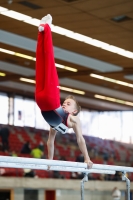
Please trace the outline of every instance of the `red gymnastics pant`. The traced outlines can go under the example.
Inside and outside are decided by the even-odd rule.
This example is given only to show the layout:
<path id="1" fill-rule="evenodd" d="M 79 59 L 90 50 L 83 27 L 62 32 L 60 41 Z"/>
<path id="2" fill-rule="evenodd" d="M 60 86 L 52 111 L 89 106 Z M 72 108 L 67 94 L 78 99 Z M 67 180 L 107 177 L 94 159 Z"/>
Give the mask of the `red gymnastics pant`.
<path id="1" fill-rule="evenodd" d="M 51 30 L 48 24 L 44 24 L 40 26 L 44 26 L 44 31 L 38 33 L 38 39 L 36 53 L 36 85 L 35 98 L 38 105 L 42 112 L 43 111 L 48 111 L 58 109 L 56 108 L 60 107 L 60 92 L 58 87 L 59 85 L 58 77 L 55 65 L 54 56 L 52 39 Z"/>

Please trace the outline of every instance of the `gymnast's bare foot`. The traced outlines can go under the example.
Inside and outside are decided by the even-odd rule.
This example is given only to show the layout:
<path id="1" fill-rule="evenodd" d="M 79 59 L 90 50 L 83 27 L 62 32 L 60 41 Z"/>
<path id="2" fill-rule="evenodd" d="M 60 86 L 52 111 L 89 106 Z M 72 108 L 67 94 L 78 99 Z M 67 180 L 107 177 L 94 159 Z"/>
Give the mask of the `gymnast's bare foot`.
<path id="1" fill-rule="evenodd" d="M 86 165 L 87 163 L 87 168 L 90 169 L 92 168 L 93 164 L 94 163 L 90 160 L 85 160 Z"/>
<path id="2" fill-rule="evenodd" d="M 52 23 L 52 16 L 49 14 L 45 16 L 41 19 L 40 24 L 38 28 L 39 32 L 45 31 L 44 30 L 44 26 L 42 25 L 48 24 L 50 27 Z"/>

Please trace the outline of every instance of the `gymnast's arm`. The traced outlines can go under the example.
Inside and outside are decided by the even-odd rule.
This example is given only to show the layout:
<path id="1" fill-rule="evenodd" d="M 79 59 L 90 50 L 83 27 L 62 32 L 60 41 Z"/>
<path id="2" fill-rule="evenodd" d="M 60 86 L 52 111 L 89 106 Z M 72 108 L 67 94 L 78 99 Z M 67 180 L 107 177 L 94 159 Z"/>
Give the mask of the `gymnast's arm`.
<path id="1" fill-rule="evenodd" d="M 56 134 L 56 130 L 55 130 L 51 128 L 50 127 L 49 135 L 47 143 L 48 155 L 48 159 L 53 160 L 54 152 L 54 143 Z"/>
<path id="2" fill-rule="evenodd" d="M 81 124 L 80 125 L 80 120 L 78 116 L 68 115 L 70 116 L 68 120 L 68 127 L 73 128 L 73 129 L 75 133 L 77 138 L 77 142 L 80 149 L 84 157 L 85 163 L 87 163 L 88 167 L 91 168 L 92 168 L 93 163 L 92 162 L 90 159 L 90 157 L 89 157 L 85 141 L 82 135 Z"/>

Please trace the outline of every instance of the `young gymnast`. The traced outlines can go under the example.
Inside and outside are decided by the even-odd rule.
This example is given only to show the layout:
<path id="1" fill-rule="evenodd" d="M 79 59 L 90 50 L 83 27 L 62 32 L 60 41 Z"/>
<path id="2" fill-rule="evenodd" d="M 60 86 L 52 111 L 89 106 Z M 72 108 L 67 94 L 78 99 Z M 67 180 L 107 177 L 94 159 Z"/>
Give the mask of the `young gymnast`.
<path id="1" fill-rule="evenodd" d="M 48 14 L 47 16 L 43 17 L 40 23 L 39 28 L 37 45 L 36 54 L 36 85 L 35 98 L 38 105 L 45 120 L 49 123 L 50 127 L 49 135 L 47 143 L 48 153 L 48 159 L 53 159 L 54 153 L 54 142 L 57 130 L 63 134 L 67 132 L 68 128 L 73 128 L 76 135 L 78 145 L 80 149 L 84 156 L 85 163 L 87 163 L 89 169 L 93 164 L 90 159 L 87 150 L 85 141 L 83 137 L 79 118 L 77 115 L 80 111 L 80 107 L 76 99 L 72 96 L 68 96 L 61 107 L 60 102 L 60 97 L 59 84 L 58 77 L 55 65 L 53 49 L 52 37 L 51 32 L 52 17 Z"/>

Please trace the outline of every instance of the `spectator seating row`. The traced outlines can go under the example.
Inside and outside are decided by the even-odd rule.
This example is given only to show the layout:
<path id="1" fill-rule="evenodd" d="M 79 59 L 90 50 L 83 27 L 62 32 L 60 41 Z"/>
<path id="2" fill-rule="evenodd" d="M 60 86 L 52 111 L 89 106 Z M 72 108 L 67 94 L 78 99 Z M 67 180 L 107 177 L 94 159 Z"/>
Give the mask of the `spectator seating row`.
<path id="1" fill-rule="evenodd" d="M 112 165 L 114 164 L 114 160 L 113 158 L 118 161 L 127 162 L 131 163 L 133 160 L 133 148 L 129 145 L 114 141 L 107 140 L 103 140 L 103 139 L 90 136 L 84 136 L 90 156 L 91 154 L 91 150 L 95 150 L 95 152 L 99 154 L 94 156 L 93 155 L 91 159 L 94 163 L 101 164 L 105 163 L 102 156 L 98 156 L 104 154 L 104 153 L 108 153 L 110 155 L 114 155 L 108 159 L 106 163 L 107 164 Z M 36 147 L 41 142 L 39 141 L 43 141 L 45 148 L 45 154 L 47 157 L 47 151 L 46 144 L 48 135 L 48 131 L 33 129 L 35 128 L 21 127 L 9 126 L 10 132 L 9 142 L 10 144 L 10 150 L 16 152 L 18 156 L 23 157 L 31 157 L 31 155 L 25 154 L 20 154 L 20 149 L 21 151 L 22 145 L 27 141 L 31 142 L 30 143 L 32 148 Z M 55 155 L 54 159 L 60 159 L 60 157 L 64 157 L 67 160 L 71 161 L 75 161 L 77 156 L 80 154 L 79 148 L 78 148 L 75 134 L 67 134 L 63 135 L 57 134 L 56 140 L 55 143 Z M 24 176 L 21 174 L 23 174 L 22 170 L 6 169 L 8 168 L 6 168 L 3 174 L 0 173 L 2 175 L 12 174 L 19 176 Z M 40 170 L 35 170 L 38 177 L 50 177 L 52 176 L 49 172 Z M 64 172 L 60 172 L 63 173 L 65 178 L 70 178 L 70 173 Z M 4 152 L 0 152 L 0 155 L 8 155 L 10 154 Z"/>

